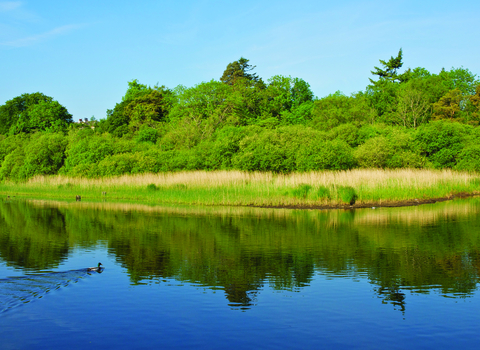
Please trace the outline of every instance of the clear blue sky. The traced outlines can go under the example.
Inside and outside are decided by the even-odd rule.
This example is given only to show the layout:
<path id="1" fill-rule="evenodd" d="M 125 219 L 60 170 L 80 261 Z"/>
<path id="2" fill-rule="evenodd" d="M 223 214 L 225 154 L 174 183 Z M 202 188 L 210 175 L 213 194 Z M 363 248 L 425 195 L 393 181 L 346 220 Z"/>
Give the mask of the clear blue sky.
<path id="1" fill-rule="evenodd" d="M 172 88 L 180 84 L 189 87 L 221 76 L 228 63 L 244 57 L 257 67 L 255 72 L 266 81 L 277 74 L 301 78 L 308 82 L 316 96 L 322 97 L 339 90 L 347 94 L 366 89 L 370 72 L 380 59 L 388 59 L 403 48 L 405 67 L 424 67 L 434 74 L 443 68 L 464 67 L 476 74 L 480 74 L 480 1 L 476 0 L 335 1 L 309 0 L 244 1 L 208 0 L 199 1 L 45 0 L 0 1 L 0 104 L 24 93 L 41 92 L 52 97 L 66 107 L 76 120 L 87 117 L 105 118 L 106 110 L 113 108 L 125 93 L 128 81 L 135 79 L 146 85 L 160 84 Z"/>

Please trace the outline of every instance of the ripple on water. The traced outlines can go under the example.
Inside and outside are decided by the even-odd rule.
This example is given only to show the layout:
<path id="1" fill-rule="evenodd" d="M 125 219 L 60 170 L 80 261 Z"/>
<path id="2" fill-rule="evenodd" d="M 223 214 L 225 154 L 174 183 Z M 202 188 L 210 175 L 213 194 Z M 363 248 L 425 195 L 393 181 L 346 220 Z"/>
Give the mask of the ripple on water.
<path id="1" fill-rule="evenodd" d="M 87 269 L 80 269 L 61 272 L 54 272 L 42 274 L 17 277 L 12 277 L 4 279 L 0 279 L 0 313 L 6 312 L 10 309 L 14 308 L 41 298 L 50 292 L 75 283 L 93 274 Z"/>

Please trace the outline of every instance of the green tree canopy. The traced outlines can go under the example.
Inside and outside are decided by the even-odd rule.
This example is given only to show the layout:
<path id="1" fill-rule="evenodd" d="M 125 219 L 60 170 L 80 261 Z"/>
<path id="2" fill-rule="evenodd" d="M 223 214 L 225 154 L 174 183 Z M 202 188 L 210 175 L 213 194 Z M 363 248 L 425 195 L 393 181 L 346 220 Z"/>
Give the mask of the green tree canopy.
<path id="1" fill-rule="evenodd" d="M 313 107 L 313 100 L 314 96 L 309 84 L 302 79 L 277 75 L 269 79 L 269 84 L 265 92 L 266 98 L 264 100 L 263 117 L 276 118 L 283 124 L 305 124 L 311 117 L 311 111 Z"/>
<path id="2" fill-rule="evenodd" d="M 454 89 L 448 92 L 437 102 L 433 105 L 434 113 L 434 119 L 448 119 L 452 120 L 456 119 L 459 115 L 461 111 L 460 104 L 462 100 L 462 94 L 459 88 Z"/>
<path id="3" fill-rule="evenodd" d="M 52 98 L 41 93 L 23 94 L 8 101 L 4 105 L 0 106 L 0 134 L 17 134 L 23 132 L 27 133 L 35 131 L 42 131 L 61 132 L 65 131 L 69 124 L 73 122 L 72 116 L 66 108 Z"/>
<path id="4" fill-rule="evenodd" d="M 256 84 L 263 84 L 262 80 L 257 74 L 252 72 L 256 67 L 249 64 L 249 60 L 242 57 L 238 60 L 228 64 L 220 80 L 222 82 L 230 85 L 234 85 L 240 80 L 246 79 L 255 85 Z"/>
<path id="5" fill-rule="evenodd" d="M 136 79 L 128 83 L 128 88 L 120 103 L 117 103 L 115 107 L 111 110 L 107 110 L 107 119 L 100 123 L 101 130 L 109 132 L 116 136 L 120 137 L 130 132 L 135 132 L 139 130 L 142 125 L 152 126 L 159 122 L 164 121 L 168 111 L 169 102 L 167 96 L 171 95 L 171 91 L 162 86 L 151 87 L 139 83 Z"/>
<path id="6" fill-rule="evenodd" d="M 383 69 L 375 66 L 375 71 L 370 71 L 374 75 L 378 75 L 380 80 L 385 79 L 394 82 L 396 81 L 401 82 L 408 80 L 411 70 L 409 69 L 401 75 L 396 72 L 403 66 L 402 57 L 403 59 L 403 52 L 401 48 L 396 58 L 392 56 L 388 62 L 383 60 L 379 60 L 383 67 Z M 370 79 L 371 83 L 373 84 L 377 83 L 374 80 Z"/>

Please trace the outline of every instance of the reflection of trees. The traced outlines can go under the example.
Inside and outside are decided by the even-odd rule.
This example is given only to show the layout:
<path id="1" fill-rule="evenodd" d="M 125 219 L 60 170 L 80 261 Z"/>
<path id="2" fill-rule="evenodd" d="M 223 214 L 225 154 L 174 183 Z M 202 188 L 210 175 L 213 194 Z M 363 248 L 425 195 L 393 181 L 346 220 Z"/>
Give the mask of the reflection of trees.
<path id="1" fill-rule="evenodd" d="M 265 211 L 266 215 L 214 215 L 118 210 L 92 210 L 83 204 L 59 207 L 46 205 L 38 206 L 23 202 L 0 204 L 0 257 L 16 266 L 42 268 L 53 266 L 66 256 L 69 246 L 93 246 L 98 240 L 106 241 L 110 251 L 127 270 L 133 283 L 148 283 L 153 279 L 170 278 L 224 290 L 230 306 L 244 308 L 255 304 L 256 296 L 267 282 L 272 288 L 295 290 L 309 285 L 315 273 L 320 272 L 332 276 L 344 276 L 360 274 L 368 277 L 382 301 L 391 304 L 403 312 L 406 306 L 405 290 L 415 293 L 423 293 L 435 288 L 445 294 L 467 295 L 476 289 L 480 270 L 479 233 L 476 229 L 480 223 L 475 206 L 469 211 L 461 210 L 462 220 L 457 220 L 458 213 L 427 215 L 413 220 L 398 216 L 379 216 L 372 211 L 285 211 L 271 215 L 272 211 Z"/>
<path id="2" fill-rule="evenodd" d="M 405 293 L 402 292 L 399 284 L 393 284 L 387 287 L 385 286 L 381 286 L 376 289 L 376 291 L 383 300 L 382 302 L 386 304 L 390 303 L 394 305 L 395 308 L 399 307 L 399 309 L 403 314 L 405 311 L 405 297 L 406 299 Z"/>
<path id="3" fill-rule="evenodd" d="M 68 255 L 68 236 L 66 232 L 66 227 L 65 218 L 59 209 L 50 207 L 48 208 L 37 208 L 25 202 L 19 201 L 0 202 L 0 257 L 10 265 L 30 269 L 42 269 L 53 268 L 63 259 Z"/>

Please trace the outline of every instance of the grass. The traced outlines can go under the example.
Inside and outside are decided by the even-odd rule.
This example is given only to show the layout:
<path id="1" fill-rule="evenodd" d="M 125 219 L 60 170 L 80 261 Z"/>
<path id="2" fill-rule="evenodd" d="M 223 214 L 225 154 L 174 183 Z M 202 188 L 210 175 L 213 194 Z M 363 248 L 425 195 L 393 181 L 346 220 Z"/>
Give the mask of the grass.
<path id="1" fill-rule="evenodd" d="M 422 170 L 410 169 L 392 170 L 370 169 L 357 169 L 346 171 L 331 171 L 284 174 L 232 171 L 197 171 L 170 173 L 131 175 L 96 179 L 76 178 L 60 176 L 45 176 L 33 178 L 24 183 L 4 182 L 0 184 L 0 193 L 4 195 L 14 195 L 44 198 L 73 199 L 79 194 L 83 200 L 97 200 L 106 198 L 110 200 L 128 200 L 156 204 L 176 204 L 254 206 L 293 206 L 306 207 L 325 206 L 374 205 L 448 197 L 462 193 L 469 194 L 480 194 L 480 176 L 476 174 L 449 170 Z"/>

